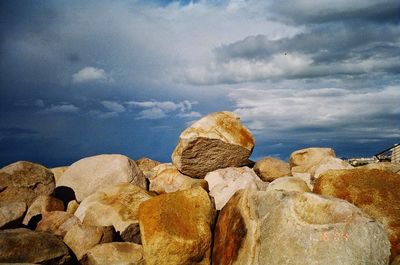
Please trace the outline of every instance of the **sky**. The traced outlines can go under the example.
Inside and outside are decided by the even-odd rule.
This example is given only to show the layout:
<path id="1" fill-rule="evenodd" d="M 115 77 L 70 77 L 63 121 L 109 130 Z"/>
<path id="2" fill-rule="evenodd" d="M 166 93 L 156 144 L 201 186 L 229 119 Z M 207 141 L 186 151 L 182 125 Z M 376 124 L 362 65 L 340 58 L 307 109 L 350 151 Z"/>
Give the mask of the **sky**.
<path id="1" fill-rule="evenodd" d="M 332 147 L 339 157 L 369 157 L 400 141 L 400 2 L 396 0 L 297 0 L 263 1 L 249 0 L 177 1 L 155 0 L 107 1 L 99 0 L 77 1 L 29 1 L 0 1 L 0 167 L 19 160 L 27 160 L 51 167 L 68 165 L 86 156 L 108 153 L 120 153 L 135 159 L 144 156 L 167 163 L 181 132 L 196 120 L 212 112 L 226 110 L 236 112 L 257 140 L 251 159 L 256 160 L 264 156 L 272 156 L 287 160 L 293 151 L 308 147 Z"/>

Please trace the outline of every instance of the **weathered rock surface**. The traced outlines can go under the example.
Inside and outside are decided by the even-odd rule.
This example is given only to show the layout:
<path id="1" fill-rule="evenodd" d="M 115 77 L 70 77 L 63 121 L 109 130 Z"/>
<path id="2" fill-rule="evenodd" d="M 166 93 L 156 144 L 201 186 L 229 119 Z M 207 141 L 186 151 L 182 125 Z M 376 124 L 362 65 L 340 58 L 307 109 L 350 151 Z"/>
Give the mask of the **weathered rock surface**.
<path id="1" fill-rule="evenodd" d="M 243 190 L 236 193 L 222 210 L 219 215 L 215 230 L 213 256 L 213 265 L 261 265 L 265 264 L 274 265 L 288 264 L 293 265 L 318 265 L 322 264 L 337 265 L 381 265 L 388 264 L 390 252 L 390 244 L 384 230 L 383 226 L 369 217 L 353 205 L 343 200 L 323 197 L 312 193 L 287 192 L 283 191 L 257 191 Z"/>
<path id="2" fill-rule="evenodd" d="M 61 211 L 54 211 L 50 212 L 43 212 L 41 221 L 37 224 L 36 231 L 48 232 L 53 234 L 57 236 L 64 237 L 67 232 L 74 225 L 80 223 L 80 220 L 75 216 L 69 213 Z"/>
<path id="3" fill-rule="evenodd" d="M 21 228 L 17 229 L 13 229 L 0 231 L 0 263 L 36 263 L 54 265 L 70 264 L 71 258 L 68 249 L 60 239 L 48 233 L 40 232 L 34 232 L 28 229 Z"/>
<path id="4" fill-rule="evenodd" d="M 81 261 L 82 265 L 108 265 L 112 264 L 125 265 L 144 265 L 143 250 L 142 246 L 137 244 L 124 242 L 115 242 L 109 243 L 100 244 L 89 250 Z"/>
<path id="5" fill-rule="evenodd" d="M 79 206 L 79 203 L 75 200 L 73 200 L 69 202 L 67 206 L 66 212 L 73 214 L 74 214 Z"/>
<path id="6" fill-rule="evenodd" d="M 208 191 L 208 184 L 206 180 L 202 179 L 197 179 L 189 177 L 183 174 L 176 169 L 176 167 L 169 163 L 165 164 L 161 164 L 152 169 L 153 175 L 149 178 L 150 182 L 150 186 L 149 189 L 159 194 L 163 193 L 167 193 L 174 192 L 180 190 L 184 190 L 199 186 Z"/>
<path id="7" fill-rule="evenodd" d="M 141 187 L 146 188 L 146 178 L 134 161 L 125 156 L 116 154 L 112 154 L 108 155 L 101 155 L 84 158 L 72 164 L 60 178 L 56 186 L 64 186 L 72 188 L 75 192 L 76 200 L 79 202 L 99 189 L 109 185 L 121 183 L 133 183 Z"/>
<path id="8" fill-rule="evenodd" d="M 301 179 L 297 177 L 282 177 L 275 180 L 270 183 L 269 184 L 266 190 L 266 191 L 277 190 L 291 191 L 304 192 L 311 192 L 311 191 L 306 182 Z"/>
<path id="9" fill-rule="evenodd" d="M 25 202 L 29 207 L 36 197 L 40 195 L 49 195 L 53 193 L 55 186 L 53 173 L 48 169 L 38 164 L 24 161 L 20 161 L 9 165 L 0 169 L 0 202 Z"/>
<path id="10" fill-rule="evenodd" d="M 265 157 L 255 162 L 253 169 L 258 176 L 264 181 L 270 182 L 278 178 L 286 176 L 290 176 L 291 174 L 289 163 L 279 159 L 271 157 Z"/>
<path id="11" fill-rule="evenodd" d="M 54 175 L 56 186 L 60 178 L 65 172 L 68 168 L 68 166 L 60 166 L 62 167 L 58 167 L 52 168 L 50 169 Z"/>
<path id="12" fill-rule="evenodd" d="M 199 187 L 193 189 L 164 194 L 155 197 L 142 203 L 139 208 L 139 219 L 141 235 L 146 265 L 171 264 L 180 265 L 193 264 L 210 264 L 210 256 L 212 235 L 211 226 L 214 213 L 214 209 L 211 201 L 206 191 Z"/>
<path id="13" fill-rule="evenodd" d="M 99 244 L 113 242 L 115 230 L 111 227 L 103 227 L 91 226 L 76 224 L 70 228 L 70 229 L 65 235 L 63 240 L 66 245 L 73 251 L 79 261 L 86 253 L 90 250 L 90 249 Z"/>
<path id="14" fill-rule="evenodd" d="M 23 220 L 23 225 L 28 225 L 29 221 L 34 217 L 38 215 L 40 215 L 44 212 L 57 211 L 63 211 L 64 209 L 64 202 L 53 197 L 46 195 L 39 195 L 33 202 L 29 208 Z"/>
<path id="15" fill-rule="evenodd" d="M 181 133 L 178 143 L 171 157 L 174 165 L 184 174 L 191 177 L 202 178 L 209 172 L 222 168 L 231 167 L 237 167 L 247 164 L 255 143 L 255 141 L 251 133 L 246 127 L 241 124 L 238 116 L 231 112 L 224 111 L 209 114 L 193 124 Z"/>
<path id="16" fill-rule="evenodd" d="M 376 169 L 388 171 L 395 173 L 400 174 L 400 163 L 383 162 L 379 162 L 377 163 L 371 163 L 360 167 L 358 168 L 369 169 Z"/>
<path id="17" fill-rule="evenodd" d="M 266 190 L 268 183 L 263 181 L 257 176 L 253 170 L 247 167 L 228 167 L 230 168 L 219 169 L 209 173 L 206 175 L 205 179 L 208 183 L 209 189 L 209 194 L 214 198 L 215 202 L 216 209 L 219 210 L 223 208 L 224 206 L 237 190 L 243 189 L 258 190 Z"/>
<path id="18" fill-rule="evenodd" d="M 0 203 L 0 228 L 14 228 L 18 227 L 21 223 L 27 208 L 25 203 L 23 202 L 13 202 L 11 203 Z"/>
<path id="19" fill-rule="evenodd" d="M 148 178 L 152 177 L 154 173 L 153 173 L 152 169 L 157 166 L 161 164 L 161 162 L 156 161 L 149 158 L 143 157 L 135 161 L 137 165 L 147 178 Z"/>
<path id="20" fill-rule="evenodd" d="M 396 257 L 395 257 L 391 264 L 389 265 L 400 265 L 400 255 Z"/>
<path id="21" fill-rule="evenodd" d="M 315 193 L 332 196 L 346 200 L 352 203 L 361 209 L 370 216 L 383 224 L 391 242 L 391 246 L 392 257 L 400 254 L 400 179 L 398 174 L 375 169 L 371 170 L 365 169 L 353 169 L 351 170 L 332 170 L 325 173 L 316 181 L 314 188 Z"/>
<path id="22" fill-rule="evenodd" d="M 290 167 L 292 173 L 308 173 L 313 176 L 317 167 L 324 163 L 328 160 L 332 158 L 336 158 L 334 150 L 330 148 L 318 148 L 314 147 L 312 148 L 307 148 L 295 151 L 291 155 L 289 161 Z"/>
<path id="23" fill-rule="evenodd" d="M 153 197 L 151 193 L 133 184 L 127 183 L 112 185 L 99 190 L 82 201 L 75 213 L 75 214 L 85 225 L 104 226 L 113 226 L 117 232 L 123 233 L 130 225 L 138 224 L 138 208 L 141 203 Z"/>

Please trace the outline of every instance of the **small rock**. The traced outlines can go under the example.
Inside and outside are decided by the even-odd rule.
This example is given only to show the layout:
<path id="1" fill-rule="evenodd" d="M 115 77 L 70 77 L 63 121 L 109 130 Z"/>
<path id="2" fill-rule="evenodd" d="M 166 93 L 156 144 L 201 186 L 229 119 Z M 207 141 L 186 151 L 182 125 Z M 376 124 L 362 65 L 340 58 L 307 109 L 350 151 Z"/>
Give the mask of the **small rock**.
<path id="1" fill-rule="evenodd" d="M 210 258 L 212 234 L 211 229 L 212 221 L 214 214 L 214 207 L 206 191 L 199 187 L 192 189 L 159 195 L 142 203 L 139 208 L 139 218 L 140 228 L 145 260 L 147 265 L 172 264 L 176 265 L 197 264 L 210 264 Z"/>
<path id="2" fill-rule="evenodd" d="M 270 182 L 278 178 L 291 175 L 290 167 L 289 164 L 282 160 L 276 158 L 270 157 L 265 157 L 255 162 L 253 169 L 258 176 L 259 176 L 261 180 L 268 182 Z"/>
<path id="3" fill-rule="evenodd" d="M 81 264 L 86 265 L 109 265 L 113 264 L 124 265 L 144 265 L 143 250 L 142 246 L 137 244 L 124 242 L 115 242 L 111 243 L 107 243 L 96 245 L 94 248 L 90 249 L 81 261 Z M 167 264 L 165 263 L 159 263 L 162 264 Z"/>
<path id="4" fill-rule="evenodd" d="M 73 200 L 68 203 L 66 212 L 71 213 L 69 214 L 74 214 L 79 206 L 79 203 L 75 200 Z"/>
<path id="5" fill-rule="evenodd" d="M 219 210 L 223 208 L 224 206 L 237 190 L 243 189 L 258 190 L 266 190 L 268 183 L 263 181 L 257 176 L 253 170 L 247 167 L 236 168 L 234 167 L 228 167 L 230 168 L 219 169 L 209 173 L 206 175 L 205 179 L 208 183 L 210 196 L 214 198 L 215 202 L 216 209 Z"/>
<path id="6" fill-rule="evenodd" d="M 298 150 L 292 153 L 290 157 L 289 162 L 292 174 L 295 173 L 308 173 L 314 176 L 315 171 L 318 166 L 324 163 L 331 158 L 336 158 L 335 152 L 330 148 L 308 148 L 304 149 Z"/>
<path id="7" fill-rule="evenodd" d="M 291 191 L 304 192 L 311 192 L 311 191 L 306 182 L 299 178 L 295 177 L 282 177 L 275 180 L 270 183 L 269 184 L 266 190 L 266 191 L 277 190 Z"/>
<path id="8" fill-rule="evenodd" d="M 23 202 L 12 202 L 10 203 L 0 203 L 0 228 L 14 228 L 19 227 L 21 223 L 27 208 L 25 203 Z"/>
<path id="9" fill-rule="evenodd" d="M 198 178 L 203 178 L 207 173 L 221 168 L 232 167 L 239 167 L 247 163 L 254 147 L 255 141 L 251 133 L 245 126 L 240 123 L 240 119 L 235 113 L 224 111 L 209 114 L 194 123 L 188 128 L 181 133 L 178 143 L 171 157 L 174 164 L 179 171 L 188 176 Z"/>
<path id="10" fill-rule="evenodd" d="M 149 178 L 153 176 L 153 173 L 152 169 L 157 166 L 161 164 L 161 162 L 156 161 L 149 158 L 143 157 L 135 161 L 137 165 L 147 178 Z"/>
<path id="11" fill-rule="evenodd" d="M 34 217 L 40 215 L 44 212 L 57 211 L 63 211 L 64 209 L 64 205 L 63 201 L 57 199 L 47 195 L 39 195 L 35 200 L 29 208 L 27 212 L 23 221 L 23 225 L 28 225 L 29 221 Z"/>
<path id="12" fill-rule="evenodd" d="M 43 212 L 41 221 L 37 224 L 36 231 L 48 232 L 63 238 L 73 225 L 80 223 L 80 220 L 75 216 L 69 213 L 61 211 L 54 211 L 50 212 Z"/>
<path id="13" fill-rule="evenodd" d="M 123 155 L 111 154 L 113 155 L 101 155 L 84 158 L 72 164 L 64 174 L 60 178 L 57 184 L 57 187 L 64 186 L 72 188 L 75 193 L 76 199 L 79 202 L 99 189 L 111 185 L 121 183 L 134 183 L 141 187 L 146 188 L 146 178 L 134 161 Z"/>

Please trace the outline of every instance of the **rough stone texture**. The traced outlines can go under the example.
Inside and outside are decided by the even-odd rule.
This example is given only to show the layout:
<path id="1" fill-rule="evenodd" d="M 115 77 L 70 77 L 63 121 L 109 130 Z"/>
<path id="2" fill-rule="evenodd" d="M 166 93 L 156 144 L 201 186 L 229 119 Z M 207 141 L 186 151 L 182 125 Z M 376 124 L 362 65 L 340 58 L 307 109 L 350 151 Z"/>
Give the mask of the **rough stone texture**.
<path id="1" fill-rule="evenodd" d="M 208 191 L 208 183 L 203 179 L 197 179 L 186 176 L 179 172 L 176 167 L 169 163 L 165 164 L 161 164 L 152 169 L 154 173 L 153 176 L 149 178 L 150 182 L 149 190 L 159 194 L 163 193 L 167 193 L 174 192 L 180 190 L 184 190 L 199 186 Z"/>
<path id="2" fill-rule="evenodd" d="M 270 182 L 278 178 L 291 175 L 290 167 L 288 163 L 282 160 L 276 158 L 270 157 L 265 157 L 255 162 L 253 169 L 258 176 L 264 181 Z"/>
<path id="3" fill-rule="evenodd" d="M 388 171 L 395 173 L 400 174 L 400 163 L 383 162 L 379 162 L 377 163 L 371 163 L 360 167 L 358 168 L 369 169 L 376 169 Z"/>
<path id="4" fill-rule="evenodd" d="M 400 265 L 400 255 L 396 257 L 395 257 L 391 264 L 389 265 Z"/>
<path id="5" fill-rule="evenodd" d="M 266 190 L 266 191 L 277 190 L 291 191 L 304 192 L 311 192 L 311 191 L 306 182 L 299 178 L 295 177 L 282 177 L 275 180 L 270 183 L 269 184 Z"/>
<path id="6" fill-rule="evenodd" d="M 156 161 L 149 158 L 143 157 L 135 161 L 138 167 L 139 167 L 146 177 L 147 178 L 153 177 L 154 172 L 151 170 L 155 167 L 161 164 L 161 162 Z"/>
<path id="7" fill-rule="evenodd" d="M 0 228 L 14 228 L 18 227 L 21 223 L 27 208 L 25 203 L 23 202 L 13 202 L 11 203 L 0 203 Z"/>
<path id="8" fill-rule="evenodd" d="M 332 196 L 346 200 L 352 203 L 361 209 L 366 213 L 383 224 L 391 242 L 391 246 L 392 257 L 400 254 L 400 179 L 398 174 L 375 169 L 371 170 L 365 169 L 353 169 L 351 170 L 332 170 L 325 173 L 316 181 L 314 188 L 315 193 Z"/>
<path id="9" fill-rule="evenodd" d="M 50 169 L 54 175 L 56 186 L 60 178 L 65 172 L 68 168 L 68 166 L 62 166 L 60 167 L 52 168 Z"/>
<path id="10" fill-rule="evenodd" d="M 64 237 L 68 230 L 74 225 L 80 223 L 80 220 L 75 216 L 69 213 L 60 211 L 54 211 L 50 212 L 43 212 L 41 221 L 37 224 L 36 231 L 43 231 L 48 232 L 61 237 Z"/>
<path id="11" fill-rule="evenodd" d="M 98 245 L 91 249 L 80 262 L 84 265 L 108 265 L 112 264 L 125 265 L 144 265 L 143 250 L 142 246 L 137 244 L 124 242 L 115 242 L 111 243 L 107 243 Z M 161 264 L 165 264 L 167 263 L 159 263 Z"/>
<path id="12" fill-rule="evenodd" d="M 331 158 L 336 158 L 335 152 L 330 148 L 319 148 L 313 147 L 315 148 L 309 148 L 298 150 L 292 153 L 290 157 L 289 162 L 292 174 L 295 173 L 308 173 L 313 176 L 317 167 L 325 162 Z"/>
<path id="13" fill-rule="evenodd" d="M 29 221 L 35 216 L 40 215 L 44 212 L 57 211 L 63 211 L 64 209 L 64 202 L 53 197 L 46 195 L 40 195 L 42 196 L 38 196 L 29 208 L 24 218 L 23 223 L 24 225 L 28 225 Z"/>
<path id="14" fill-rule="evenodd" d="M 355 206 L 345 201 L 334 198 L 327 198 L 311 193 L 307 193 L 279 191 L 257 191 L 243 190 L 237 192 L 222 210 L 219 215 L 215 230 L 213 256 L 213 265 L 280 265 L 284 264 L 297 265 L 381 265 L 388 264 L 390 252 L 390 244 L 382 225 L 372 219 Z"/>
<path id="15" fill-rule="evenodd" d="M 223 208 L 224 206 L 237 190 L 243 189 L 260 190 L 266 190 L 268 183 L 263 181 L 257 176 L 253 170 L 247 167 L 235 168 L 237 167 L 232 167 L 216 170 L 207 174 L 205 179 L 208 183 L 209 189 L 210 190 L 209 194 L 214 198 L 215 202 L 216 209 L 219 210 Z"/>
<path id="16" fill-rule="evenodd" d="M 24 161 L 20 161 L 9 165 L 0 169 L 0 202 L 25 202 L 29 207 L 36 197 L 40 195 L 49 195 L 53 193 L 55 186 L 53 173 L 48 169 L 38 164 Z"/>
<path id="17" fill-rule="evenodd" d="M 69 202 L 67 206 L 66 212 L 71 213 L 69 214 L 74 214 L 79 206 L 79 203 L 75 200 L 73 200 Z"/>
<path id="18" fill-rule="evenodd" d="M 79 261 L 90 249 L 99 244 L 104 243 L 113 242 L 115 230 L 111 227 L 104 227 L 90 226 L 77 224 L 72 226 L 70 230 L 66 233 L 63 240 L 66 245 L 71 249 L 76 256 Z"/>
<path id="19" fill-rule="evenodd" d="M 241 124 L 238 116 L 231 112 L 224 111 L 209 114 L 196 122 L 181 133 L 178 143 L 171 157 L 174 165 L 184 174 L 191 177 L 202 178 L 209 172 L 222 168 L 231 167 L 238 167 L 249 163 L 248 159 L 252 152 L 255 142 L 251 133 L 246 127 Z"/>
<path id="20" fill-rule="evenodd" d="M 99 190 L 88 197 L 84 200 L 82 202 L 76 211 L 75 214 L 84 224 L 98 226 L 113 226 L 117 232 L 123 233 L 130 225 L 138 223 L 138 208 L 141 203 L 153 197 L 151 193 L 133 184 L 127 183 L 121 183 L 123 184 L 112 185 Z"/>
<path id="21" fill-rule="evenodd" d="M 134 183 L 141 187 L 146 188 L 146 178 L 134 161 L 123 155 L 112 154 L 110 155 L 101 155 L 89 157 L 80 160 L 71 165 L 66 172 L 62 175 L 57 184 L 57 186 L 64 186 L 72 188 L 75 192 L 76 200 L 79 202 L 99 189 L 109 185 L 121 183 Z"/>
<path id="22" fill-rule="evenodd" d="M 13 229 L 0 231 L 0 263 L 41 263 L 39 264 L 57 265 L 70 264 L 71 260 L 68 249 L 60 239 L 48 233 L 40 232 L 34 232 L 28 229 L 20 228 L 18 229 Z"/>
<path id="23" fill-rule="evenodd" d="M 139 221 L 145 260 L 147 265 L 172 264 L 176 265 L 197 264 L 210 264 L 210 258 L 212 234 L 211 229 L 212 221 L 214 214 L 214 207 L 206 191 L 199 187 L 193 189 L 160 195 L 142 203 L 139 208 Z"/>

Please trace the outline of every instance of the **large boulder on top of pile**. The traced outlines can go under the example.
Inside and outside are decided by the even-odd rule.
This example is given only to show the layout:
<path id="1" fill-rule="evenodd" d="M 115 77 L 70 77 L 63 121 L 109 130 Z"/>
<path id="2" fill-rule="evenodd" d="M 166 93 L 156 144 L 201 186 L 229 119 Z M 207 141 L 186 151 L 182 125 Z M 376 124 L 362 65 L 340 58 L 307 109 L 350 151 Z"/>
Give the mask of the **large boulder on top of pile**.
<path id="1" fill-rule="evenodd" d="M 365 169 L 354 169 L 350 170 L 331 170 L 323 174 L 316 182 L 314 188 L 314 192 L 319 194 L 332 196 L 346 200 L 352 203 L 361 209 L 366 213 L 383 224 L 391 242 L 391 246 L 392 257 L 400 254 L 400 180 L 399 175 L 388 171 L 384 171 L 375 169 L 371 170 Z"/>
<path id="2" fill-rule="evenodd" d="M 71 188 L 75 193 L 76 199 L 79 202 L 99 189 L 109 185 L 121 183 L 133 183 L 141 187 L 146 188 L 146 178 L 134 161 L 123 155 L 115 154 L 105 154 L 84 158 L 72 164 L 60 178 L 56 186 L 65 186 Z"/>
<path id="3" fill-rule="evenodd" d="M 71 264 L 71 258 L 67 246 L 57 237 L 48 233 L 40 232 L 34 232 L 28 229 L 22 228 L 17 229 L 13 229 L 0 231 L 0 263 L 24 263 L 47 264 L 56 265 Z"/>
<path id="4" fill-rule="evenodd" d="M 240 118 L 235 114 L 231 112 L 224 111 L 212 113 L 202 118 L 183 131 L 179 137 L 179 141 L 171 157 L 174 165 L 184 174 L 191 177 L 202 178 L 209 172 L 222 168 L 231 167 L 238 167 L 247 164 L 255 143 L 255 141 L 250 131 L 240 122 Z"/>
<path id="5" fill-rule="evenodd" d="M 223 208 L 230 198 L 234 195 L 236 191 L 241 189 L 260 190 L 266 190 L 268 183 L 263 181 L 257 176 L 253 170 L 247 167 L 230 167 L 228 168 L 220 169 L 210 172 L 206 175 L 205 179 L 208 183 L 209 189 L 209 194 L 214 198 L 215 202 L 216 209 L 219 210 Z"/>
<path id="6" fill-rule="evenodd" d="M 112 264 L 125 265 L 144 265 L 143 250 L 142 245 L 132 243 L 124 242 L 113 242 L 111 243 L 106 243 L 97 245 L 88 251 L 80 263 L 84 265 L 108 265 Z"/>
<path id="7" fill-rule="evenodd" d="M 215 230 L 213 254 L 213 265 L 261 265 L 265 264 L 274 265 L 288 264 L 293 265 L 318 265 L 322 264 L 337 265 L 352 265 L 356 264 L 371 265 L 381 265 L 388 264 L 390 252 L 390 244 L 382 225 L 369 217 L 359 209 L 346 201 L 333 198 L 324 197 L 311 193 L 307 193 L 279 191 L 257 191 L 243 190 L 236 193 L 222 210 L 219 215 Z"/>
<path id="8" fill-rule="evenodd" d="M 177 265 L 196 264 L 210 264 L 210 259 L 212 235 L 211 228 L 213 217 L 215 213 L 213 205 L 206 191 L 199 187 L 192 189 L 159 195 L 142 203 L 139 208 L 139 216 L 140 230 L 146 265 L 173 264 Z"/>
<path id="9" fill-rule="evenodd" d="M 255 162 L 253 169 L 258 176 L 264 181 L 270 182 L 278 178 L 291 175 L 290 167 L 288 163 L 282 160 L 272 157 L 265 157 Z"/>
<path id="10" fill-rule="evenodd" d="M 152 169 L 153 175 L 149 178 L 150 184 L 149 189 L 159 194 L 164 193 L 168 193 L 192 188 L 198 186 L 208 190 L 208 184 L 206 180 L 202 179 L 197 179 L 184 175 L 174 166 L 170 163 L 164 163 L 166 164 L 161 164 Z"/>
<path id="11" fill-rule="evenodd" d="M 4 167 L 0 170 L 0 202 L 25 202 L 29 207 L 38 195 L 49 195 L 53 193 L 55 187 L 55 183 L 53 173 L 45 167 L 41 165 L 24 161 L 20 161 Z"/>
<path id="12" fill-rule="evenodd" d="M 138 226 L 138 208 L 141 203 L 153 197 L 153 194 L 136 185 L 129 183 L 120 183 L 122 184 L 111 185 L 103 188 L 97 191 L 82 201 L 75 213 L 75 214 L 85 225 L 102 226 L 112 226 L 124 237 L 125 233 L 131 233 L 133 228 L 138 234 L 139 230 L 134 228 Z"/>
<path id="13" fill-rule="evenodd" d="M 151 159 L 146 157 L 143 157 L 135 161 L 137 165 L 145 175 L 147 179 L 148 178 L 149 178 L 154 175 L 152 169 L 157 166 L 161 164 L 161 162 L 154 160 Z"/>

